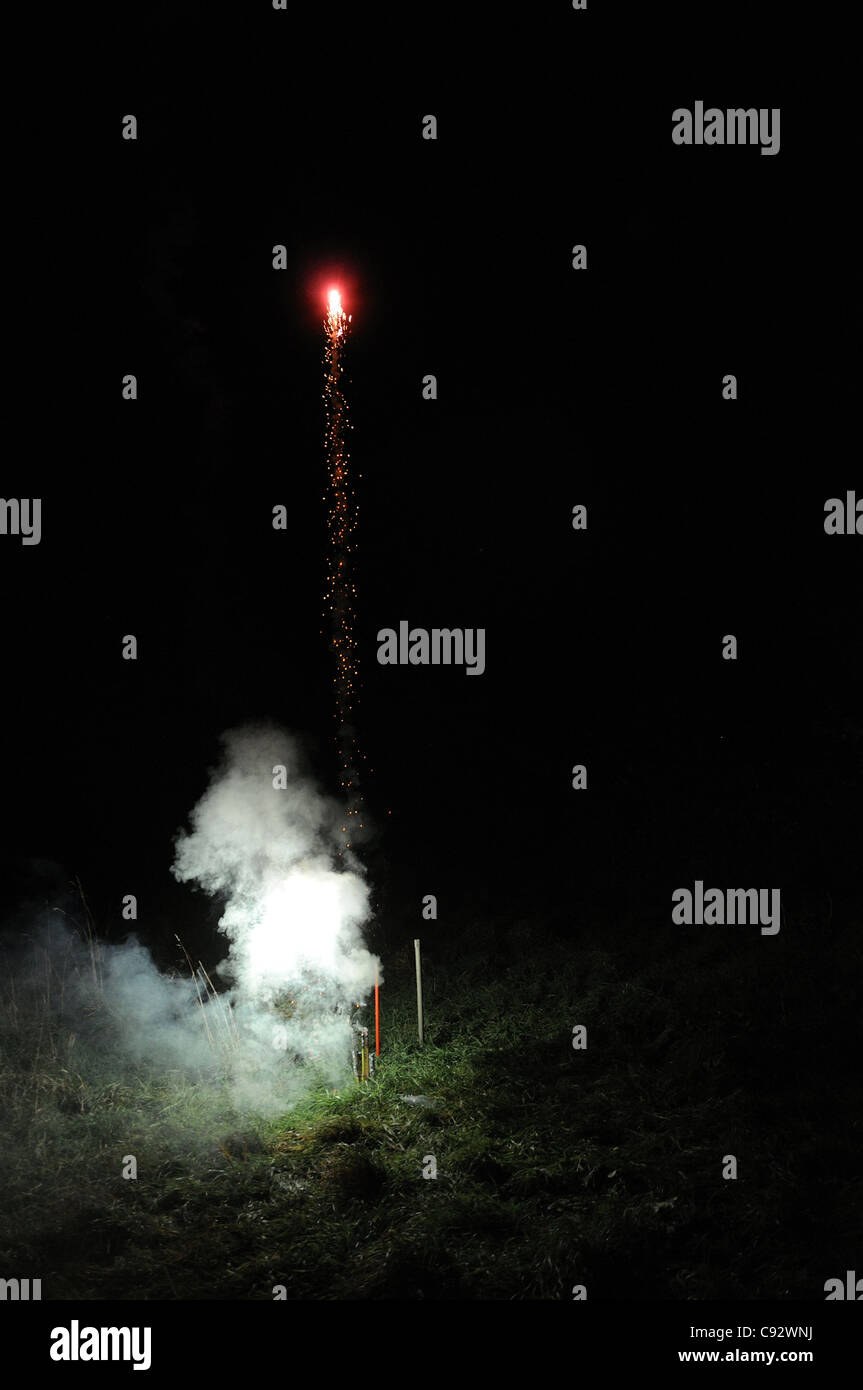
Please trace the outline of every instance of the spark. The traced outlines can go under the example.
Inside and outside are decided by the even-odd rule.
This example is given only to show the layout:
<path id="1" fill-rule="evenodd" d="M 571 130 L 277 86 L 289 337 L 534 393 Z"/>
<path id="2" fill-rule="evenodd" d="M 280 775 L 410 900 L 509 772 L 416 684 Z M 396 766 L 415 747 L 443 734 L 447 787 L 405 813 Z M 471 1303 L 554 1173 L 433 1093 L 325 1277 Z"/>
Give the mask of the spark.
<path id="1" fill-rule="evenodd" d="M 358 650 L 354 631 L 356 590 L 353 574 L 354 546 L 358 508 L 351 480 L 348 438 L 351 428 L 347 402 L 342 385 L 343 372 L 342 357 L 351 326 L 351 316 L 345 313 L 338 287 L 330 287 L 327 298 L 328 308 L 324 323 L 326 341 L 324 402 L 326 409 L 325 443 L 329 486 L 327 497 L 328 550 L 327 587 L 324 597 L 324 619 L 329 622 L 330 646 L 335 658 L 336 731 L 340 768 L 340 785 L 347 804 L 347 825 L 342 827 L 345 850 L 351 846 L 352 827 L 361 815 L 363 798 L 358 785 L 360 756 L 353 724 L 353 709 L 358 683 Z"/>

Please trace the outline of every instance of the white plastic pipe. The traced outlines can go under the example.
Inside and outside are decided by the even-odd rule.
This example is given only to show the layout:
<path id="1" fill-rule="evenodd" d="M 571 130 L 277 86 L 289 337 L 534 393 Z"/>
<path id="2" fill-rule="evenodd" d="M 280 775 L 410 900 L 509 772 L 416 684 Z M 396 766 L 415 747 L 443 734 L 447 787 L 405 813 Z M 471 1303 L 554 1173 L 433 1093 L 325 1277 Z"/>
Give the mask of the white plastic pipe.
<path id="1" fill-rule="evenodd" d="M 418 1033 L 420 1045 L 423 1045 L 424 1040 L 423 1033 L 423 1007 L 422 982 L 420 952 L 420 939 L 414 939 L 416 971 L 417 1001 L 418 1027 Z"/>

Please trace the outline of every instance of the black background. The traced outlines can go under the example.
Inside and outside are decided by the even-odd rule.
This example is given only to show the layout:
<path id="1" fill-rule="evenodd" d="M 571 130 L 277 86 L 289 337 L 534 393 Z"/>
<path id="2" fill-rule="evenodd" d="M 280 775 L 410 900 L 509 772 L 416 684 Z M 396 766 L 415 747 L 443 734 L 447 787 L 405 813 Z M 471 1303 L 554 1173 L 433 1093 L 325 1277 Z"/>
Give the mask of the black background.
<path id="1" fill-rule="evenodd" d="M 795 22 L 744 27 L 733 9 L 700 26 L 671 12 L 572 11 L 285 14 L 259 7 L 150 6 L 106 29 L 78 77 L 71 119 L 42 150 L 52 217 L 35 283 L 48 294 L 33 337 L 61 380 L 54 393 L 25 385 L 32 449 L 6 464 L 5 496 L 42 496 L 43 543 L 1 539 L 5 607 L 4 902 L 11 908 L 46 880 L 78 873 L 106 930 L 119 933 L 121 894 L 139 894 L 142 934 L 153 946 L 212 929 L 212 914 L 171 879 L 172 839 L 205 786 L 220 731 L 252 718 L 271 718 L 303 736 L 325 787 L 336 789 L 331 671 L 320 619 L 325 567 L 321 290 L 336 271 L 353 287 L 349 387 L 359 499 L 360 741 L 374 770 L 364 786 L 374 832 L 364 850 L 384 922 L 409 934 L 420 894 L 437 892 L 442 914 L 525 911 L 576 937 L 579 917 L 667 922 L 672 889 L 692 881 L 781 886 L 785 903 L 839 910 L 858 897 L 861 671 L 859 538 L 824 536 L 824 501 L 859 484 L 851 429 L 851 145 L 841 83 L 830 93 L 786 60 Z M 405 618 L 414 626 L 486 627 L 487 672 L 377 666 L 376 632 Z M 699 100 L 720 106 L 781 107 L 781 152 L 672 145 L 671 111 Z M 589 791 L 570 790 L 573 763 L 588 764 Z M 120 400 L 124 373 L 138 375 L 139 400 Z M 123 634 L 138 635 L 139 660 L 120 659 Z M 574 504 L 589 507 L 588 531 L 570 530 Z M 288 532 L 271 530 L 271 508 L 288 505 Z M 440 139 L 421 140 L 421 118 L 436 113 Z M 137 142 L 119 138 L 126 112 L 139 118 Z M 724 634 L 738 636 L 739 660 L 720 659 Z M 421 399 L 421 378 L 438 376 L 439 401 Z M 737 374 L 739 400 L 721 400 L 725 373 Z M 587 245 L 588 271 L 571 269 L 573 244 Z M 288 271 L 272 270 L 273 245 L 287 246 Z"/>

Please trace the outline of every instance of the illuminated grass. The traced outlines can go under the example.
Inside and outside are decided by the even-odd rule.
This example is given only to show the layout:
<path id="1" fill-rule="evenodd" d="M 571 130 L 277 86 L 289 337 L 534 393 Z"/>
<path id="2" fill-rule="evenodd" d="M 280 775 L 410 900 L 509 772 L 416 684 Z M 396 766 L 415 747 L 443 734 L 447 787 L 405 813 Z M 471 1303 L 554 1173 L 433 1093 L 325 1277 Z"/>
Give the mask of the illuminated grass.
<path id="1" fill-rule="evenodd" d="M 822 1268 L 853 1267 L 860 1104 L 857 1073 L 839 1062 L 826 1088 L 817 1048 L 818 1018 L 807 1020 L 802 1004 L 817 965 L 790 933 L 775 957 L 777 1008 L 756 1014 L 731 944 L 697 938 L 664 955 L 634 939 L 625 958 L 585 943 L 577 953 L 533 936 L 525 972 L 524 933 L 503 931 L 496 944 L 494 979 L 482 932 L 450 968 L 435 964 L 425 1048 L 416 1044 L 411 963 L 407 951 L 387 968 L 384 1051 L 376 1082 L 359 1088 L 350 1076 L 336 1092 L 320 1085 L 274 1122 L 237 1116 L 218 1086 L 184 1080 L 179 1074 L 109 1076 L 77 1042 L 75 1065 L 43 1019 L 41 1062 L 33 1066 L 30 1028 L 0 1029 L 2 1224 L 0 1263 L 43 1280 L 44 1298 L 271 1298 L 277 1285 L 292 1299 L 567 1298 L 579 1282 L 598 1298 L 817 1297 Z M 721 1157 L 736 1152 L 742 1169 L 738 1182 L 720 1181 Z M 589 1025 L 589 1050 L 577 1054 L 569 1041 L 574 1021 Z M 124 1154 L 138 1157 L 137 1182 L 119 1177 Z M 840 1035 L 850 996 L 832 1004 L 832 1025 Z M 436 1158 L 437 1178 L 421 1177 L 428 1155 Z M 409 1105 L 403 1096 L 427 1095 L 431 1107 Z M 795 1027 L 779 1030 L 780 1002 Z"/>

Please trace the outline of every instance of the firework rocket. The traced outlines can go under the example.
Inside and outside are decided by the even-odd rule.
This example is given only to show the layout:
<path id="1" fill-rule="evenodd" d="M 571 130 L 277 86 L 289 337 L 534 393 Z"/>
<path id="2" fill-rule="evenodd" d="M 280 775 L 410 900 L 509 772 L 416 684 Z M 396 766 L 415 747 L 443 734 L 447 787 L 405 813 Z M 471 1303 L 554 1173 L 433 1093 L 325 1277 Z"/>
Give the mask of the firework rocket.
<path id="1" fill-rule="evenodd" d="M 347 810 L 343 828 L 344 848 L 350 848 L 355 825 L 361 827 L 362 796 L 359 789 L 358 748 L 352 717 L 358 670 L 358 657 L 354 628 L 356 591 L 353 574 L 353 538 L 356 527 L 357 509 L 349 471 L 350 458 L 347 440 L 350 428 L 347 403 L 342 387 L 342 360 L 352 318 L 343 311 L 339 290 L 332 289 L 329 293 L 327 314 L 324 323 L 326 337 L 324 398 L 326 409 L 326 451 L 328 474 L 328 558 L 327 591 L 324 597 L 324 617 L 329 619 L 331 649 L 335 657 L 336 725 L 340 767 L 340 787 Z"/>

